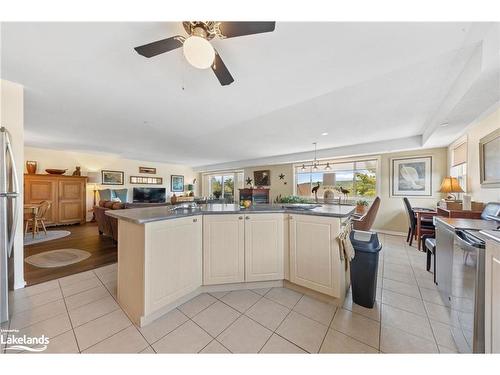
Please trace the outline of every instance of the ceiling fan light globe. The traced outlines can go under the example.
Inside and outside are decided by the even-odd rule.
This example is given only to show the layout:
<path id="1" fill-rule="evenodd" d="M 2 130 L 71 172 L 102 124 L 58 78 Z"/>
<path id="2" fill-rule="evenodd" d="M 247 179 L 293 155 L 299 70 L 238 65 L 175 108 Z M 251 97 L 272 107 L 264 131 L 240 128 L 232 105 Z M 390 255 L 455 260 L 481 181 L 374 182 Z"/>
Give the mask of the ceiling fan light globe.
<path id="1" fill-rule="evenodd" d="M 215 57 L 215 52 L 212 46 L 209 41 L 202 37 L 198 36 L 191 36 L 185 40 L 183 46 L 183 53 L 187 61 L 193 66 L 199 69 L 206 69 L 210 68 L 214 61 Z"/>

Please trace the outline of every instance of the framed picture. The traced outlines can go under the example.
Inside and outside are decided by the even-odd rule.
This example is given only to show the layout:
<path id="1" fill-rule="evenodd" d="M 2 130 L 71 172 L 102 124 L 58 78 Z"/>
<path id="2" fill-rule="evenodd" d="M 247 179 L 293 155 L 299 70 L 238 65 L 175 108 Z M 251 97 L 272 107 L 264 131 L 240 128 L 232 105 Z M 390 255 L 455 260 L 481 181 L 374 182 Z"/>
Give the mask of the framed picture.
<path id="1" fill-rule="evenodd" d="M 480 139 L 479 143 L 480 161 L 480 182 L 482 187 L 491 188 L 500 187 L 500 129 L 498 129 Z"/>
<path id="2" fill-rule="evenodd" d="M 266 186 L 270 186 L 270 170 L 262 170 L 260 171 L 254 171 L 254 182 L 257 187 Z"/>
<path id="3" fill-rule="evenodd" d="M 102 176 L 101 183 L 103 185 L 123 185 L 124 183 L 124 172 L 120 171 L 102 170 L 101 173 L 101 178 Z"/>
<path id="4" fill-rule="evenodd" d="M 391 167 L 392 171 L 391 176 L 391 196 L 416 196 L 429 197 L 433 195 L 432 188 L 432 156 L 426 156 L 425 157 L 399 158 L 391 159 Z"/>
<path id="5" fill-rule="evenodd" d="M 162 185 L 164 180 L 160 177 L 152 177 L 134 176 L 130 176 L 130 183 L 133 184 L 141 184 L 158 185 Z"/>
<path id="6" fill-rule="evenodd" d="M 150 167 L 139 167 L 139 173 L 148 174 L 156 174 L 156 168 Z"/>
<path id="7" fill-rule="evenodd" d="M 178 175 L 171 175 L 171 191 L 174 192 L 183 192 L 184 190 L 184 176 Z"/>

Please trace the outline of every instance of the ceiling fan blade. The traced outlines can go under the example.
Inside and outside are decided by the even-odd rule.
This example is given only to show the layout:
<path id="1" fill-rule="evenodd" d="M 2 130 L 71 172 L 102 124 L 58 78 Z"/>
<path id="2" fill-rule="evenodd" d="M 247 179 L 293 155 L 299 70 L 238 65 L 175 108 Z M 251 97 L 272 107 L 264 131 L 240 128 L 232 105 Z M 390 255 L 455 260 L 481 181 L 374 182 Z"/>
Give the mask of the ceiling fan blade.
<path id="1" fill-rule="evenodd" d="M 221 32 L 225 37 L 229 38 L 261 33 L 271 32 L 275 30 L 275 22 L 221 22 L 220 27 Z"/>
<path id="2" fill-rule="evenodd" d="M 215 51 L 215 57 L 214 62 L 212 65 L 212 70 L 213 70 L 221 85 L 224 86 L 231 84 L 234 80 L 221 58 L 217 51 Z"/>
<path id="3" fill-rule="evenodd" d="M 157 41 L 144 45 L 134 48 L 139 54 L 148 58 L 170 51 L 178 48 L 183 45 L 183 37 L 179 36 L 175 36 L 169 38 Z"/>

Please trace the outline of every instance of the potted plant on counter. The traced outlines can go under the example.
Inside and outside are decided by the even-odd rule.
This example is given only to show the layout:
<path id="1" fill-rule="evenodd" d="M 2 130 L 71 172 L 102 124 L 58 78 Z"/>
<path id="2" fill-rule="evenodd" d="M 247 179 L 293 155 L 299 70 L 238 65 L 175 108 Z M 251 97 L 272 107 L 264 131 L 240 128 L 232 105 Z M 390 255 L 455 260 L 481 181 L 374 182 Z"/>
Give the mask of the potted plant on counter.
<path id="1" fill-rule="evenodd" d="M 368 201 L 364 200 L 358 200 L 357 199 L 356 204 L 355 212 L 359 214 L 364 214 L 366 209 L 369 206 Z"/>

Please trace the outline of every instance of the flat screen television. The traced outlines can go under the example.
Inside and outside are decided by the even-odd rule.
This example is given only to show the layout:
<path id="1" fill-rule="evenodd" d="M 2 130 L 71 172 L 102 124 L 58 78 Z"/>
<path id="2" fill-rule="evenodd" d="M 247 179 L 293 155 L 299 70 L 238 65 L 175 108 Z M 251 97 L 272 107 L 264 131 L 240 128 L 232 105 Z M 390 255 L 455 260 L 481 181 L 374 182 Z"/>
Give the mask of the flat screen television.
<path id="1" fill-rule="evenodd" d="M 166 199 L 166 188 L 153 188 L 137 187 L 139 188 L 133 187 L 133 202 L 148 203 L 165 203 Z"/>

